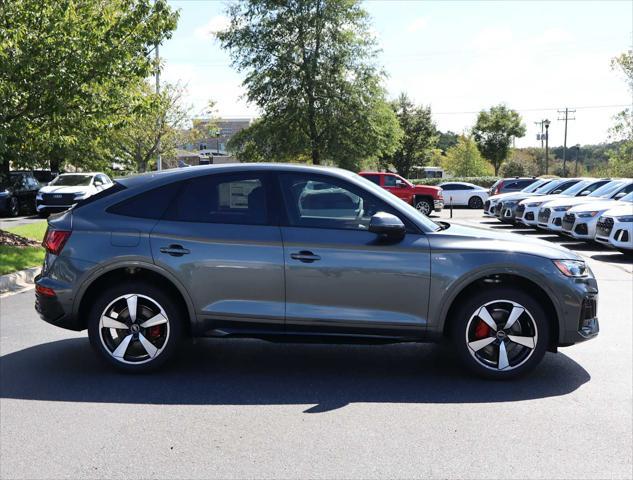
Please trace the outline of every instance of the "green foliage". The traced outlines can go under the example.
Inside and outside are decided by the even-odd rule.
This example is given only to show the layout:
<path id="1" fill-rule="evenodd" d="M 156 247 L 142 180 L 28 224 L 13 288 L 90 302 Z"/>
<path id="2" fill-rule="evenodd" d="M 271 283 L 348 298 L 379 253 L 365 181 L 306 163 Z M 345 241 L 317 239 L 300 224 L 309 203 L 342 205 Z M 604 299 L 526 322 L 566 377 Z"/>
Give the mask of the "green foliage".
<path id="1" fill-rule="evenodd" d="M 0 258 L 2 258 L 2 262 L 0 262 L 0 275 L 6 274 L 32 267 L 42 265 L 45 254 L 43 247 L 21 247 L 4 245 L 0 245 Z"/>
<path id="2" fill-rule="evenodd" d="M 538 161 L 533 150 L 525 150 L 513 149 L 509 160 L 503 163 L 499 171 L 500 177 L 527 176 L 535 176 L 540 173 L 539 168 Z"/>
<path id="3" fill-rule="evenodd" d="M 526 129 L 522 122 L 520 115 L 514 110 L 509 109 L 504 105 L 493 106 L 489 111 L 481 111 L 473 128 L 473 136 L 481 153 L 487 160 L 491 162 L 494 168 L 495 175 L 499 172 L 499 168 L 508 156 L 513 137 L 522 137 L 526 134 Z"/>
<path id="4" fill-rule="evenodd" d="M 104 157 L 109 148 L 100 138 L 103 131 L 117 127 L 120 113 L 130 101 L 129 87 L 150 74 L 155 67 L 151 54 L 153 45 L 168 37 L 176 27 L 177 17 L 165 0 L 110 0 L 92 1 L 70 0 L 13 0 L 0 2 L 0 161 L 7 172 L 10 161 L 19 167 L 45 167 L 49 163 L 56 171 L 66 162 L 88 169 L 102 166 L 108 161 Z"/>
<path id="5" fill-rule="evenodd" d="M 482 156 L 472 138 L 464 136 L 460 136 L 457 144 L 449 149 L 442 161 L 442 166 L 446 172 L 448 172 L 455 176 L 483 176 L 492 174 L 492 167 Z"/>
<path id="6" fill-rule="evenodd" d="M 260 122 L 248 128 L 230 147 L 240 159 L 304 159 L 308 156 L 313 164 L 332 163 L 348 168 L 356 168 L 364 160 L 394 153 L 402 134 L 394 114 L 386 103 L 384 90 L 381 84 L 383 74 L 375 67 L 376 49 L 374 39 L 369 33 L 368 16 L 358 0 L 296 0 L 292 2 L 280 2 L 276 0 L 249 0 L 231 4 L 228 9 L 230 24 L 227 30 L 217 33 L 222 47 L 229 51 L 235 68 L 246 75 L 244 82 L 248 100 L 256 104 L 263 112 Z"/>
<path id="7" fill-rule="evenodd" d="M 485 188 L 490 188 L 501 177 L 489 176 L 480 176 L 478 177 L 461 177 L 439 178 L 416 179 L 410 180 L 412 183 L 420 185 L 438 185 L 445 182 L 466 182 L 475 184 Z"/>
<path id="8" fill-rule="evenodd" d="M 42 221 L 14 227 L 7 228 L 6 231 L 19 235 L 23 237 L 39 241 L 42 241 L 48 225 L 47 221 L 43 220 Z"/>
<path id="9" fill-rule="evenodd" d="M 445 132 L 439 132 L 439 136 L 437 146 L 441 151 L 445 153 L 449 148 L 457 144 L 459 139 L 459 135 L 451 131 Z"/>
<path id="10" fill-rule="evenodd" d="M 405 177 L 410 175 L 412 167 L 426 165 L 431 157 L 438 140 L 437 129 L 432 119 L 430 107 L 416 106 L 405 93 L 401 93 L 397 100 L 391 103 L 391 107 L 395 113 L 403 133 L 399 147 L 393 154 L 383 157 L 381 163 L 383 167 L 393 165 L 399 174 Z"/>

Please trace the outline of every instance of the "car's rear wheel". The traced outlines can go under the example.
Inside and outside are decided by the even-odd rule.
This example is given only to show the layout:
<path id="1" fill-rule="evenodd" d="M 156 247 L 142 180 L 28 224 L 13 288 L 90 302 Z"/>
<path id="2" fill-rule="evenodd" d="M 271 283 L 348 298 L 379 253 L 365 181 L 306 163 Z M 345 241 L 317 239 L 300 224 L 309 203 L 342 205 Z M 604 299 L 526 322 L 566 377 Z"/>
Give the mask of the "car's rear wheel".
<path id="1" fill-rule="evenodd" d="M 146 372 L 162 366 L 175 352 L 182 335 L 182 315 L 177 303 L 167 294 L 158 288 L 143 282 L 129 282 L 111 288 L 103 292 L 98 298 L 90 312 L 88 328 L 90 342 L 104 360 L 118 369 L 129 372 Z"/>
<path id="2" fill-rule="evenodd" d="M 451 330 L 453 343 L 462 362 L 472 371 L 481 376 L 494 379 L 508 379 L 517 377 L 533 369 L 543 359 L 549 340 L 549 326 L 545 312 L 537 300 L 529 295 L 517 289 L 499 287 L 471 296 L 459 306 L 452 320 Z"/>
<path id="3" fill-rule="evenodd" d="M 468 204 L 469 208 L 474 209 L 482 209 L 484 204 L 483 205 L 483 200 L 479 197 L 478 196 L 474 196 L 469 199 Z"/>
<path id="4" fill-rule="evenodd" d="M 430 200 L 423 198 L 417 198 L 415 201 L 415 207 L 418 211 L 427 216 L 431 215 L 430 214 L 433 210 L 433 206 Z"/>

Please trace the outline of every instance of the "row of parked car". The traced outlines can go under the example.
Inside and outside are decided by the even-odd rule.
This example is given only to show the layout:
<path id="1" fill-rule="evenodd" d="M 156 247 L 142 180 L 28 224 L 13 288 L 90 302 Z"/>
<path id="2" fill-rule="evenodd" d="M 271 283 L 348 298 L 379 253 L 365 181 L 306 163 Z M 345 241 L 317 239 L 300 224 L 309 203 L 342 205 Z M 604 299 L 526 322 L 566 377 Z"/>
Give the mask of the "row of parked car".
<path id="1" fill-rule="evenodd" d="M 484 215 L 496 218 L 505 223 L 517 224 L 544 230 L 584 241 L 595 241 L 614 248 L 625 253 L 633 253 L 633 179 L 587 178 L 556 178 L 536 179 L 521 179 L 527 184 L 519 191 L 497 193 L 495 185 L 484 205 Z"/>
<path id="2" fill-rule="evenodd" d="M 17 216 L 21 214 L 29 214 L 36 213 L 43 217 L 47 216 L 51 213 L 62 211 L 67 209 L 78 202 L 87 198 L 113 185 L 113 181 L 106 174 L 98 172 L 90 173 L 67 173 L 59 175 L 47 183 L 41 183 L 32 171 L 11 171 L 8 179 L 4 179 L 0 185 L 0 213 L 9 216 Z"/>

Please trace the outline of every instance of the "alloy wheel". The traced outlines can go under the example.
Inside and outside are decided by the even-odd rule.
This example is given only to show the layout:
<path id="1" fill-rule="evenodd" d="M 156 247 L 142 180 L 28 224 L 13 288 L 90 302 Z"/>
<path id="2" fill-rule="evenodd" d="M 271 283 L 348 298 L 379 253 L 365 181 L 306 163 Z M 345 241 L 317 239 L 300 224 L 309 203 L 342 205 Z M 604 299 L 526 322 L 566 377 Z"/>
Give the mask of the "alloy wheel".
<path id="1" fill-rule="evenodd" d="M 469 201 L 469 207 L 472 209 L 478 209 L 483 208 L 483 202 L 481 198 L 479 197 L 472 197 Z"/>
<path id="2" fill-rule="evenodd" d="M 422 201 L 418 201 L 415 206 L 416 209 L 423 214 L 427 216 L 430 214 L 431 208 L 428 202 L 423 200 Z"/>
<path id="3" fill-rule="evenodd" d="M 112 301 L 104 310 L 100 317 L 99 324 L 99 337 L 104 348 L 114 359 L 120 362 L 130 364 L 140 364 L 150 362 L 162 353 L 168 342 L 170 333 L 169 320 L 165 311 L 158 302 L 148 296 L 137 294 L 130 294 L 121 296 Z"/>
<path id="4" fill-rule="evenodd" d="M 476 309 L 469 319 L 466 330 L 466 340 L 470 354 L 481 366 L 494 371 L 507 371 L 515 369 L 525 363 L 534 353 L 538 339 L 538 333 L 536 323 L 530 312 L 523 306 L 515 302 L 507 300 L 494 300 L 483 305 Z"/>

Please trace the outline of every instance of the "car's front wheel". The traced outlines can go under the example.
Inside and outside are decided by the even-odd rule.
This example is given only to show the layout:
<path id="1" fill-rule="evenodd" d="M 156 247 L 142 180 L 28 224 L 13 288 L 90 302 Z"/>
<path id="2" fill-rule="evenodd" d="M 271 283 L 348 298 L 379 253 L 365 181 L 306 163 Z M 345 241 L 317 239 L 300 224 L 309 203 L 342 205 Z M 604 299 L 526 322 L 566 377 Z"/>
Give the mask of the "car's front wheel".
<path id="1" fill-rule="evenodd" d="M 430 214 L 433 210 L 433 206 L 432 202 L 428 199 L 424 198 L 416 198 L 415 201 L 415 208 L 420 212 L 426 216 L 429 216 Z"/>
<path id="2" fill-rule="evenodd" d="M 182 335 L 182 325 L 181 312 L 173 298 L 158 287 L 142 282 L 129 282 L 108 289 L 99 296 L 90 312 L 88 328 L 90 342 L 104 360 L 118 369 L 129 372 L 146 372 L 162 366 L 175 352 Z"/>
<path id="3" fill-rule="evenodd" d="M 520 290 L 509 288 L 498 287 L 471 296 L 459 306 L 452 319 L 451 330 L 453 343 L 462 362 L 472 371 L 481 376 L 494 379 L 508 379 L 517 377 L 534 368 L 543 359 L 549 340 L 549 326 L 545 312 L 537 300 Z"/>

